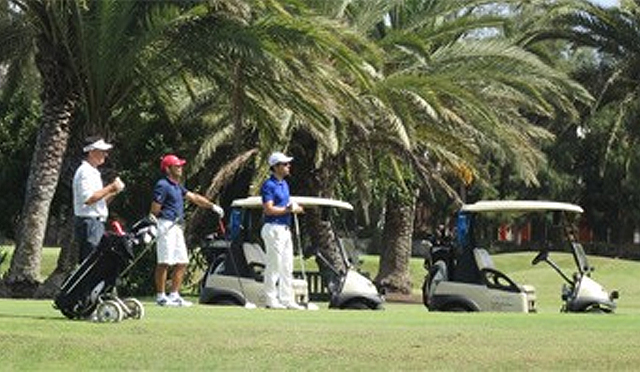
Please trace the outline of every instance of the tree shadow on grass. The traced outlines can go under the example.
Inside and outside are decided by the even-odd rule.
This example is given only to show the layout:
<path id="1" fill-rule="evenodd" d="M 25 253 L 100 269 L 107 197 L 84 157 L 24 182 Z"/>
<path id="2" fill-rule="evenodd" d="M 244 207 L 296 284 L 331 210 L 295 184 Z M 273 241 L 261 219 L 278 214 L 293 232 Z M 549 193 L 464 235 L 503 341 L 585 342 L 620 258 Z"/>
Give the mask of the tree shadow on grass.
<path id="1" fill-rule="evenodd" d="M 19 319 L 47 320 L 48 321 L 52 320 L 61 321 L 67 321 L 71 320 L 61 315 L 56 315 L 52 314 L 51 316 L 47 315 L 22 314 L 18 314 L 12 313 L 12 314 L 0 312 L 0 319 L 12 319 L 10 318 Z M 83 321 L 79 319 L 73 321 Z"/>

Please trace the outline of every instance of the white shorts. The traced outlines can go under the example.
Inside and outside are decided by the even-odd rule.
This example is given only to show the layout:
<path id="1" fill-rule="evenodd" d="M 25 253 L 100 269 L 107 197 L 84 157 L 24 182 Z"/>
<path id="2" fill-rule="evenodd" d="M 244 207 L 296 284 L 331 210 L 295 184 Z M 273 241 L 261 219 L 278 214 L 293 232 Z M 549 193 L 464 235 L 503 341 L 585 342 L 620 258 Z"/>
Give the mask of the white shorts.
<path id="1" fill-rule="evenodd" d="M 157 250 L 157 263 L 172 265 L 179 264 L 187 264 L 189 260 L 182 226 L 169 220 L 159 219 L 158 222 L 158 237 L 156 246 Z"/>

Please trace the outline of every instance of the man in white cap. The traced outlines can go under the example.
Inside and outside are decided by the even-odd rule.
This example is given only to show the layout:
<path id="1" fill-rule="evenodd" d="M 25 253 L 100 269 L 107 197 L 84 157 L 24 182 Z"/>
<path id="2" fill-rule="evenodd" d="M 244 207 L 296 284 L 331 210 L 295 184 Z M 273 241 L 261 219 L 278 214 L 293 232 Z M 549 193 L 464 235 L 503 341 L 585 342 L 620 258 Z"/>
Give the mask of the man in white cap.
<path id="1" fill-rule="evenodd" d="M 85 158 L 74 174 L 73 182 L 74 220 L 74 228 L 75 238 L 79 248 L 79 262 L 83 261 L 98 245 L 105 231 L 105 225 L 108 215 L 107 203 L 117 194 L 123 190 L 125 186 L 122 180 L 118 177 L 106 186 L 103 185 L 102 178 L 98 167 L 104 163 L 109 151 L 113 146 L 100 137 L 88 137 L 85 141 L 83 151 Z"/>
<path id="2" fill-rule="evenodd" d="M 264 224 L 261 231 L 261 235 L 265 243 L 267 259 L 264 275 L 264 286 L 267 308 L 278 309 L 305 309 L 295 302 L 293 287 L 293 243 L 290 229 L 292 213 L 303 213 L 302 207 L 290 201 L 290 195 L 288 183 L 285 179 L 290 173 L 290 162 L 294 159 L 280 152 L 275 152 L 267 159 L 272 174 L 263 184 L 261 188 L 261 194 L 263 206 Z"/>
<path id="3" fill-rule="evenodd" d="M 224 215 L 224 209 L 210 201 L 204 196 L 188 190 L 181 184 L 183 173 L 183 167 L 186 161 L 173 154 L 167 154 L 161 160 L 160 169 L 166 175 L 156 182 L 153 192 L 153 199 L 151 206 L 150 213 L 158 219 L 157 262 L 154 277 L 157 295 L 156 303 L 161 306 L 176 306 L 187 307 L 193 304 L 182 298 L 179 293 L 189 259 L 182 227 L 184 220 L 184 203 L 185 199 L 202 208 L 213 210 L 222 219 Z M 168 296 L 166 292 L 166 281 L 170 266 L 173 267 L 171 285 Z"/>

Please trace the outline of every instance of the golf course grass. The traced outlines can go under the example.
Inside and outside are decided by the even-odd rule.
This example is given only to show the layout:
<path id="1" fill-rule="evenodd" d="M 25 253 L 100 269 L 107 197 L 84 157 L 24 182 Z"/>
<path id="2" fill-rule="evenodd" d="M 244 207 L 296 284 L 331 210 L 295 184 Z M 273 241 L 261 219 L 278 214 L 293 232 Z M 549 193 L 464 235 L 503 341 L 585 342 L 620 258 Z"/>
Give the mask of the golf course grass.
<path id="1" fill-rule="evenodd" d="M 609 289 L 618 289 L 621 295 L 617 314 L 559 314 L 561 278 L 545 264 L 529 265 L 534 253 L 512 253 L 493 256 L 496 266 L 519 282 L 534 285 L 537 291 L 539 312 L 534 314 L 478 313 L 429 313 L 421 303 L 387 303 L 384 311 L 348 311 L 330 310 L 320 302 L 320 311 L 290 311 L 195 305 L 190 308 L 165 308 L 156 306 L 149 298 L 141 298 L 147 314 L 140 320 L 128 320 L 115 324 L 106 324 L 68 320 L 46 300 L 0 299 L 0 370 L 271 370 L 376 370 L 635 370 L 640 363 L 640 289 L 637 281 L 640 263 L 622 260 L 589 257 L 596 269 L 592 277 Z M 417 294 L 423 272 L 421 259 L 411 263 Z M 571 268 L 571 256 L 553 253 L 551 257 L 562 267 Z M 377 264 L 377 257 L 365 256 L 362 268 L 376 274 L 366 266 Z M 0 267 L 0 272 L 6 270 L 6 263 Z"/>

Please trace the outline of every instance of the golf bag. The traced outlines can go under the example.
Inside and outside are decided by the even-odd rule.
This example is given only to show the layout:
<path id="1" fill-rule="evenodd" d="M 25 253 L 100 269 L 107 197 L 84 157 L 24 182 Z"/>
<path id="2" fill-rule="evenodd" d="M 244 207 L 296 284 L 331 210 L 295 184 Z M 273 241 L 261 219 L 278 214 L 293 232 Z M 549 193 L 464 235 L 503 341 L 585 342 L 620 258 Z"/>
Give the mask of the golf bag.
<path id="1" fill-rule="evenodd" d="M 134 253 L 134 249 L 141 246 L 148 245 L 156 238 L 157 230 L 155 221 L 146 218 L 134 224 L 129 233 L 124 233 L 118 224 L 114 226 L 116 231 L 109 231 L 102 238 L 98 246 L 70 275 L 63 284 L 59 293 L 54 300 L 54 308 L 59 309 L 68 319 L 79 319 L 88 318 L 100 304 L 110 300 L 111 310 L 115 310 L 118 316 L 115 320 L 120 320 L 130 314 L 132 310 L 139 311 L 138 318 L 143 310 L 139 301 L 131 298 L 132 303 L 127 304 L 118 299 L 115 293 L 116 282 L 119 277 L 128 271 L 137 260 Z M 106 311 L 107 319 L 114 311 Z M 144 249 L 140 256 L 146 252 Z"/>

